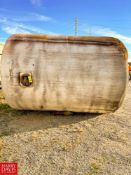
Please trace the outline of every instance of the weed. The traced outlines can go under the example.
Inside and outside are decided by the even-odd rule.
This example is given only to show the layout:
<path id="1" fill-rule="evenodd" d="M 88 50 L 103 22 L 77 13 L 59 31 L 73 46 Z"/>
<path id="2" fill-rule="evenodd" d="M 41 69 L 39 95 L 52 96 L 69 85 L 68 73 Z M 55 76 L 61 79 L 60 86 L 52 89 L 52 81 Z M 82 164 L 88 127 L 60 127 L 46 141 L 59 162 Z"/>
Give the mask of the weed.
<path id="1" fill-rule="evenodd" d="M 11 109 L 8 104 L 2 104 L 1 102 L 0 106 L 0 110 L 10 110 Z"/>
<path id="2" fill-rule="evenodd" d="M 84 175 L 94 175 L 100 172 L 101 166 L 95 163 L 92 163 L 90 166 L 90 168 L 89 172 L 88 172 Z"/>

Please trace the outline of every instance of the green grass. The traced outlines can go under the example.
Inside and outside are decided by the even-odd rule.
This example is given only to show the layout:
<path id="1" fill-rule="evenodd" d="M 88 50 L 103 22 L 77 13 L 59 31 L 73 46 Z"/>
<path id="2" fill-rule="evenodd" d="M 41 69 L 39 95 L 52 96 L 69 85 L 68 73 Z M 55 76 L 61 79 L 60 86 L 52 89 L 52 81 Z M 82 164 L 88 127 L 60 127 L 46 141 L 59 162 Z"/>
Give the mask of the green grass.
<path id="1" fill-rule="evenodd" d="M 92 163 L 90 166 L 89 171 L 84 175 L 95 175 L 99 173 L 100 173 L 101 167 L 101 166 L 95 163 Z"/>
<path id="2" fill-rule="evenodd" d="M 2 104 L 1 102 L 0 106 L 0 110 L 10 110 L 11 108 L 11 106 L 10 108 L 8 104 Z"/>
<path id="3" fill-rule="evenodd" d="M 3 109 L 4 111 L 7 110 L 7 111 L 11 110 L 11 109 L 8 104 L 5 103 L 5 101 L 2 101 L 5 99 L 3 95 L 2 89 L 0 89 L 0 108 L 1 112 Z"/>

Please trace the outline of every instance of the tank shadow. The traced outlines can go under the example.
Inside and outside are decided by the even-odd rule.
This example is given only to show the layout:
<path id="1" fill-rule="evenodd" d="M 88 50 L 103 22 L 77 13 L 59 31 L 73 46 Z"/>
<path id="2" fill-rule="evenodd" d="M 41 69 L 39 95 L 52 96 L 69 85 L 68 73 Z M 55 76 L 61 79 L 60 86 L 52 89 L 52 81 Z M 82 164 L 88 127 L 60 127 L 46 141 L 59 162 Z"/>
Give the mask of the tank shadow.
<path id="1" fill-rule="evenodd" d="M 9 109 L 11 110 L 1 110 L 0 113 L 0 137 L 5 136 L 11 135 L 17 133 L 27 132 L 31 131 L 44 130 L 49 128 L 53 128 L 66 127 L 66 125 L 71 125 L 86 120 L 86 121 L 92 118 L 98 117 L 101 114 L 82 113 L 77 113 L 61 112 L 57 112 L 51 111 L 53 112 L 45 111 L 20 111 Z"/>

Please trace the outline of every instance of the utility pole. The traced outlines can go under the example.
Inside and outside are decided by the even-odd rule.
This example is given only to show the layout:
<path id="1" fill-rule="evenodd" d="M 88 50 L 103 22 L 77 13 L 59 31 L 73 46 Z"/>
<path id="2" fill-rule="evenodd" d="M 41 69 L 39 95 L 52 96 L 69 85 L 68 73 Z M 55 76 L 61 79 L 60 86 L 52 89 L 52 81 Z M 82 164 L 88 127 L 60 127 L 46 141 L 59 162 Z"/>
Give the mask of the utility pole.
<path id="1" fill-rule="evenodd" d="M 74 24 L 75 36 L 79 35 L 78 34 L 78 19 L 79 18 L 75 17 Z"/>

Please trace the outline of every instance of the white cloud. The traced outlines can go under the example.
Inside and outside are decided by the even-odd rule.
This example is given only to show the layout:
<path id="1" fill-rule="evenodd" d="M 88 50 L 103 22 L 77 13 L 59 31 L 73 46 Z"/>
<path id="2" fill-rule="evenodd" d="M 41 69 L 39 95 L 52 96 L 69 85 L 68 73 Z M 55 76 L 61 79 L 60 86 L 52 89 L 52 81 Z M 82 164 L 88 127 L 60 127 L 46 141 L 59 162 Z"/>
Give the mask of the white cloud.
<path id="1" fill-rule="evenodd" d="M 34 13 L 32 13 L 33 16 L 36 20 L 41 21 L 51 21 L 54 20 L 50 17 L 38 14 Z"/>
<path id="2" fill-rule="evenodd" d="M 34 33 L 45 34 L 43 33 L 49 34 L 56 35 L 55 33 L 48 31 L 45 30 L 41 28 L 37 27 L 33 26 L 35 25 L 30 25 L 29 22 L 55 22 L 53 21 L 55 20 L 50 17 L 37 13 L 25 13 L 24 16 L 19 16 L 19 14 L 16 18 L 16 16 L 4 16 L 0 14 L 0 29 L 4 31 L 4 32 L 8 34 L 23 33 Z M 28 25 L 27 23 L 28 21 Z"/>
<path id="3" fill-rule="evenodd" d="M 36 33 L 45 34 L 43 33 L 54 34 L 55 36 L 55 33 L 48 31 L 45 30 L 38 27 L 32 26 L 33 25 L 28 25 L 14 21 L 12 21 L 6 18 L 0 18 L 0 22 L 2 25 L 1 24 L 1 29 L 5 32 L 9 34 L 22 33 Z"/>
<path id="4" fill-rule="evenodd" d="M 96 27 L 91 27 L 91 32 L 94 36 L 95 33 L 95 35 L 108 36 L 114 37 L 119 39 L 125 43 L 127 44 L 131 44 L 131 37 L 126 36 L 118 33 L 117 32 L 110 29 L 110 28 Z M 85 29 L 84 31 L 87 33 L 89 33 L 89 30 Z"/>
<path id="5" fill-rule="evenodd" d="M 17 17 L 11 18 L 15 21 L 19 21 L 26 22 L 37 21 L 50 22 L 54 20 L 50 17 L 36 13 L 30 13 L 25 16 L 19 17 L 15 18 Z"/>
<path id="6" fill-rule="evenodd" d="M 118 38 L 124 42 L 128 44 L 131 44 L 131 37 L 126 36 L 118 33 L 112 30 L 107 28 L 102 28 L 104 29 L 100 29 L 96 30 L 96 34 L 101 34 L 107 36 L 111 36 L 117 38 Z"/>
<path id="7" fill-rule="evenodd" d="M 42 0 L 30 0 L 33 5 L 37 6 L 41 6 L 42 4 Z"/>
<path id="8" fill-rule="evenodd" d="M 7 27 L 3 27 L 3 29 L 6 33 L 10 34 L 21 33 L 31 33 L 27 30 L 25 30 L 21 28 L 18 26 L 5 26 Z"/>

